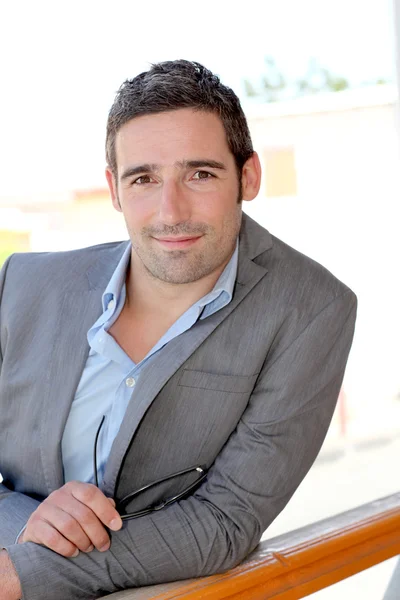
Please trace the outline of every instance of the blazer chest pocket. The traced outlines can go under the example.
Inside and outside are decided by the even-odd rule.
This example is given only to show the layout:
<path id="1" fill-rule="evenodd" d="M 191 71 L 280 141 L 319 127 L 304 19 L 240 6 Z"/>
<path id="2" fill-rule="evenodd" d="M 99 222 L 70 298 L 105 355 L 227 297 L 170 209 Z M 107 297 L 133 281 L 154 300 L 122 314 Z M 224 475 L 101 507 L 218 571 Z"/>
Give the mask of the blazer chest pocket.
<path id="1" fill-rule="evenodd" d="M 186 369 L 183 372 L 179 382 L 179 386 L 184 387 L 193 388 L 201 390 L 208 390 L 218 392 L 223 392 L 235 394 L 245 394 L 251 392 L 255 384 L 258 374 L 248 376 L 226 375 L 222 375 L 206 372 Z"/>
<path id="2" fill-rule="evenodd" d="M 213 461 L 236 427 L 247 405 L 257 378 L 257 374 L 249 376 L 218 375 L 213 373 L 191 370 L 184 370 L 179 382 L 180 396 L 192 414 L 192 419 L 196 420 L 196 426 L 192 429 L 191 440 L 198 438 L 196 442 L 200 450 L 199 463 L 209 466 Z"/>

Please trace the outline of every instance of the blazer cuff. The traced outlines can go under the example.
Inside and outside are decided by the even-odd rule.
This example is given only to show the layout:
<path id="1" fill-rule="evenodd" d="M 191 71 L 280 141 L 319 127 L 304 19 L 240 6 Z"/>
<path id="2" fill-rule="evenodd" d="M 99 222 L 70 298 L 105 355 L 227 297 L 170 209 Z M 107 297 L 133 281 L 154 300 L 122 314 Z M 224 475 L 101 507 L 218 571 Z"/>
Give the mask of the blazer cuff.
<path id="1" fill-rule="evenodd" d="M 0 548 L 15 544 L 19 536 L 22 532 L 32 514 L 40 504 L 40 502 L 26 495 L 8 490 L 4 485 L 0 484 Z"/>

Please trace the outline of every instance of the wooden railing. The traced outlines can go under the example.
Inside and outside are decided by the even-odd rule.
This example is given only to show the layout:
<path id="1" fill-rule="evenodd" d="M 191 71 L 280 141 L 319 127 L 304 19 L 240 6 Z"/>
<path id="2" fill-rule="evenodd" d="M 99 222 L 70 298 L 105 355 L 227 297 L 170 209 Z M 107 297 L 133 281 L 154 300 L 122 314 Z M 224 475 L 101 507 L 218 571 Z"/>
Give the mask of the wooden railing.
<path id="1" fill-rule="evenodd" d="M 222 600 L 226 599 L 241 600 L 297 600 L 392 557 L 400 553 L 400 492 L 393 495 L 364 505 L 357 508 L 269 540 L 261 542 L 255 551 L 239 566 L 223 574 L 120 592 L 109 596 L 114 600 Z"/>

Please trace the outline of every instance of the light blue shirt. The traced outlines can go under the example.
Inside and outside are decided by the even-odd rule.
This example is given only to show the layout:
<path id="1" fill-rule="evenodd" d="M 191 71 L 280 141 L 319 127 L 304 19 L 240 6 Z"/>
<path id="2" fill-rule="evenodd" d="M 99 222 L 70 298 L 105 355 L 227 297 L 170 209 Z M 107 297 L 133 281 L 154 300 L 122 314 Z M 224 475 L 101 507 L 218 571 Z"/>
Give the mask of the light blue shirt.
<path id="1" fill-rule="evenodd" d="M 90 351 L 67 420 L 61 444 L 65 482 L 73 480 L 88 482 L 94 482 L 93 464 L 93 451 L 96 432 L 104 414 L 105 418 L 98 441 L 98 479 L 102 480 L 106 463 L 114 440 L 122 422 L 136 383 L 147 360 L 154 354 L 158 352 L 170 341 L 193 326 L 199 319 L 205 319 L 231 302 L 237 273 L 238 255 L 238 240 L 235 250 L 229 262 L 211 291 L 191 306 L 169 329 L 143 359 L 137 364 L 132 361 L 107 331 L 117 319 L 123 308 L 126 297 L 126 289 L 125 280 L 131 252 L 130 243 L 117 266 L 102 296 L 103 313 L 90 329 L 87 334 Z"/>

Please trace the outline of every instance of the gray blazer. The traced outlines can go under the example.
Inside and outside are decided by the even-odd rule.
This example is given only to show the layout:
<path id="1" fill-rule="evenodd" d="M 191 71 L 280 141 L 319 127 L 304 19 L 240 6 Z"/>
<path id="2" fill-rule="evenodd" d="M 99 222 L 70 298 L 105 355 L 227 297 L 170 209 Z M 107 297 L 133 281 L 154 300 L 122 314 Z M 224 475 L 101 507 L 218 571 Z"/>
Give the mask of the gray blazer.
<path id="1" fill-rule="evenodd" d="M 6 547 L 21 579 L 25 600 L 90 599 L 126 588 L 211 574 L 234 567 L 256 546 L 263 532 L 282 510 L 313 463 L 327 431 L 337 399 L 353 335 L 356 307 L 356 295 L 323 267 L 286 245 L 244 214 L 240 236 L 238 273 L 233 298 L 229 305 L 171 341 L 147 363 L 136 384 L 127 412 L 111 450 L 102 487 L 104 493 L 119 499 L 135 489 L 178 470 L 198 464 L 210 468 L 208 477 L 192 495 L 158 512 L 124 523 L 123 530 L 112 534 L 112 547 L 106 554 L 95 551 L 68 560 L 35 543 L 14 544 L 16 536 L 40 501 L 63 484 L 60 442 L 70 407 L 88 354 L 86 332 L 101 313 L 101 296 L 126 246 L 126 241 L 68 252 L 13 255 L 1 270 L 0 339 L 1 356 L 0 393 L 0 471 L 5 479 L 0 486 L 0 546 Z M 172 485 L 167 493 L 180 491 Z"/>

